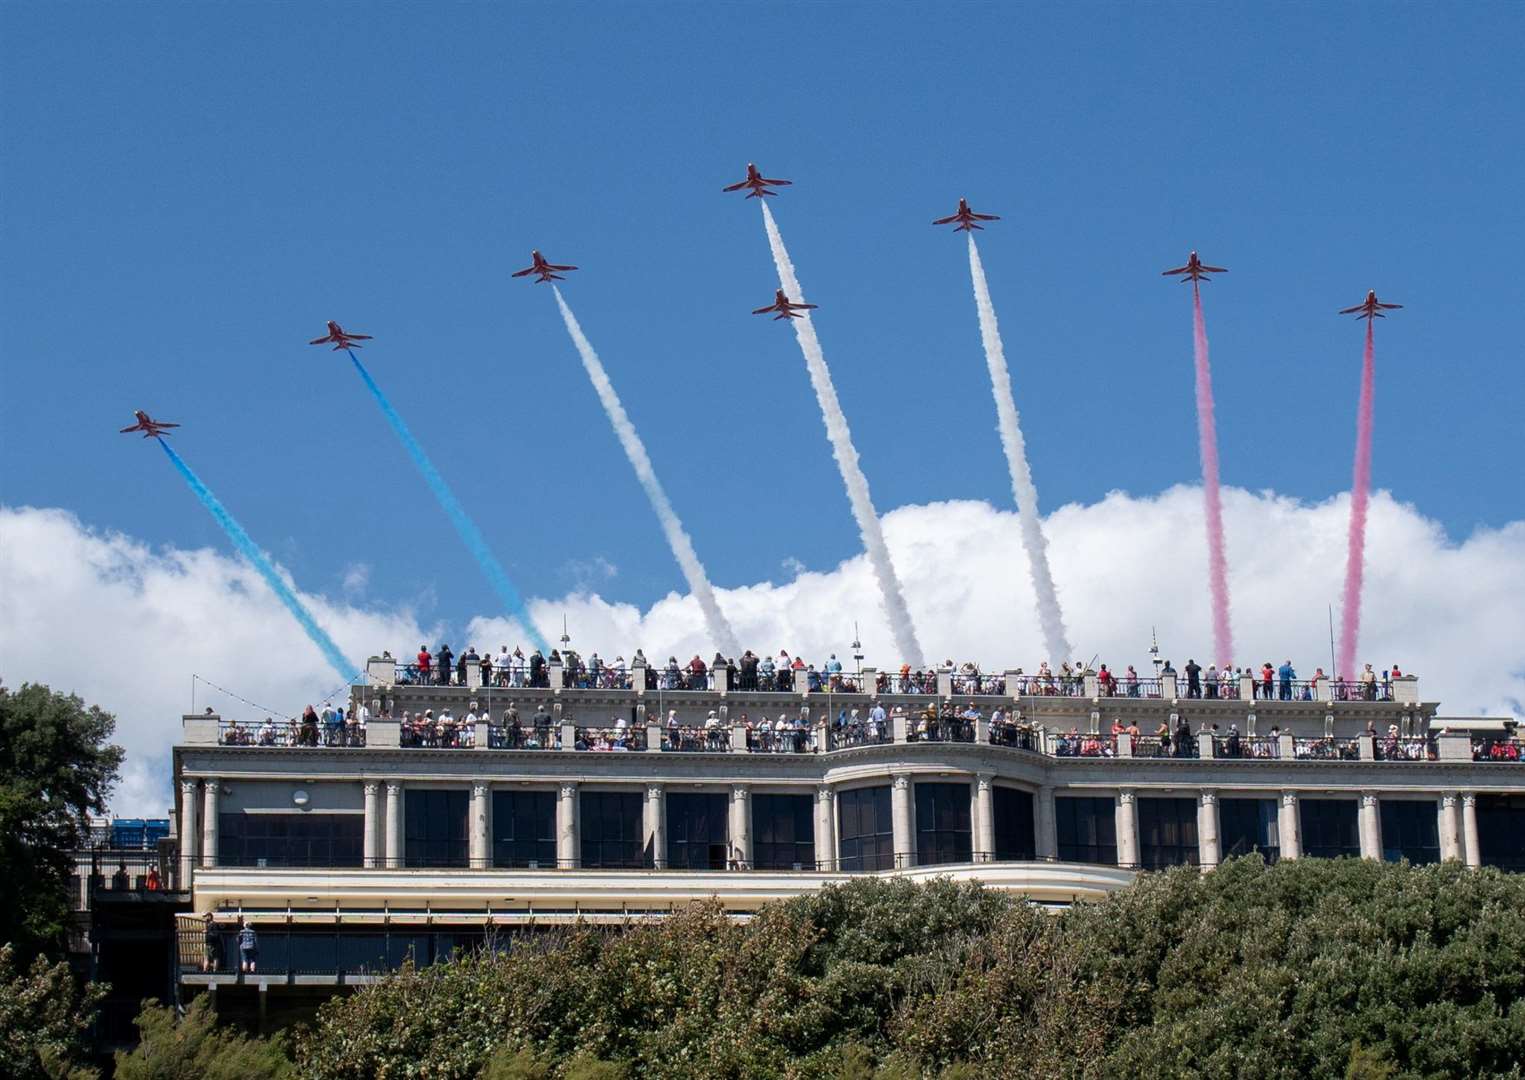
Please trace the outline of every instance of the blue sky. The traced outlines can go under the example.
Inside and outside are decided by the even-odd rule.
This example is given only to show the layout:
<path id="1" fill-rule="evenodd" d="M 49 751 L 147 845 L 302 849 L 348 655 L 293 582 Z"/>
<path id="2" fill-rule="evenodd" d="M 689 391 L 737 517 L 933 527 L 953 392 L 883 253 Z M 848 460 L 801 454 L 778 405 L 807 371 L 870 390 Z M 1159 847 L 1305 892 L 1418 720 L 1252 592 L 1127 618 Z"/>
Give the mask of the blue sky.
<path id="1" fill-rule="evenodd" d="M 747 312 L 769 301 L 776 282 L 754 203 L 718 192 L 751 160 L 796 182 L 774 206 L 809 298 L 881 512 L 949 497 L 1010 504 L 961 240 L 928 225 L 963 196 L 1004 218 L 980 237 L 1045 510 L 1122 489 L 1143 494 L 1197 477 L 1188 296 L 1157 274 L 1194 247 L 1232 272 L 1206 289 L 1225 483 L 1321 500 L 1348 486 L 1362 327 L 1333 315 L 1372 289 L 1407 306 L 1379 328 L 1375 482 L 1443 523 L 1453 537 L 1521 518 L 1519 420 L 1525 400 L 1518 333 L 1525 115 L 1518 58 L 1525 17 L 1519 5 L 1329 7 L 825 5 L 60 5 L 0 5 L 0 398 L 0 502 L 72 509 L 88 524 L 175 546 L 228 546 L 158 453 L 116 434 L 137 407 L 182 422 L 178 450 L 306 590 L 337 594 L 354 565 L 370 567 L 364 595 L 455 626 L 491 607 L 486 586 L 343 357 L 305 345 L 329 317 L 377 337 L 362 355 L 526 593 L 552 597 L 585 580 L 618 599 L 647 604 L 683 583 L 562 328 L 547 288 L 508 279 L 533 247 L 582 267 L 566 287 L 718 586 L 787 578 L 786 559 L 825 569 L 861 550 L 792 334 Z"/>

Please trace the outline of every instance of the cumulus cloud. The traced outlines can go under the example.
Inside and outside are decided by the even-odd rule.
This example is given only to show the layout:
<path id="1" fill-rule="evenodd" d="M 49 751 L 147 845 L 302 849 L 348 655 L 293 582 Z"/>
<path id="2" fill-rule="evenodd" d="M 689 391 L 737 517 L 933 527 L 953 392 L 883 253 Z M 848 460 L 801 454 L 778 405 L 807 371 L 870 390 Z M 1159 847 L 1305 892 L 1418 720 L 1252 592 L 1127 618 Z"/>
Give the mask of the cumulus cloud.
<path id="1" fill-rule="evenodd" d="M 276 709 L 291 710 L 334 689 L 332 674 L 251 568 L 212 550 L 153 549 L 132 537 L 95 531 L 64 510 L 0 509 L 0 676 L 70 689 L 119 713 L 119 739 L 130 752 L 115 807 L 124 813 L 161 813 L 168 802 L 168 751 L 189 703 L 193 672 Z M 1479 531 L 1458 543 L 1413 507 L 1379 492 L 1371 505 L 1361 656 L 1380 668 L 1396 663 L 1419 676 L 1424 699 L 1441 701 L 1444 715 L 1525 713 L 1525 606 L 1525 521 Z M 1062 506 L 1045 522 L 1056 581 L 1080 656 L 1120 665 L 1145 662 L 1152 628 L 1176 666 L 1209 653 L 1211 622 L 1200 489 L 1179 486 L 1145 498 L 1116 492 L 1093 504 Z M 1044 657 L 1015 513 L 967 501 L 904 507 L 884 516 L 884 530 L 922 640 L 938 659 L 974 659 L 987 669 L 1033 665 Z M 1230 488 L 1223 494 L 1239 664 L 1291 659 L 1302 674 L 1329 664 L 1328 605 L 1339 601 L 1349 503 L 1345 495 L 1317 504 Z M 845 657 L 857 621 L 869 664 L 899 666 L 867 561 L 861 555 L 825 570 L 800 569 L 792 581 L 719 590 L 720 601 L 743 643 L 759 651 L 785 648 L 819 662 L 831 651 Z M 531 612 L 542 627 L 558 627 L 565 612 L 576 649 L 612 657 L 641 647 L 652 660 L 714 653 L 698 603 L 675 592 L 645 609 L 603 597 L 591 582 L 564 598 L 532 600 Z M 302 593 L 320 622 L 357 662 L 385 647 L 400 655 L 440 632 L 422 626 L 407 607 L 364 608 L 340 599 Z M 475 617 L 467 635 L 479 648 L 518 643 L 502 619 Z M 248 719 L 256 710 L 201 687 L 197 702 Z"/>

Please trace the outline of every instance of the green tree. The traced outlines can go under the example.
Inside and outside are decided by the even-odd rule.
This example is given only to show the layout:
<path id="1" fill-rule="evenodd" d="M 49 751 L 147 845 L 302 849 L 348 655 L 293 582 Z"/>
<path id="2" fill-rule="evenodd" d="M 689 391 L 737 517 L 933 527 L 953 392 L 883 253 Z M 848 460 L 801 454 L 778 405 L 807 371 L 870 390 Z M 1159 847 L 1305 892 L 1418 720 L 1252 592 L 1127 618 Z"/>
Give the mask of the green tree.
<path id="1" fill-rule="evenodd" d="M 44 952 L 56 955 L 65 947 L 70 915 L 68 884 L 72 870 L 71 853 L 85 846 L 89 813 L 104 813 L 108 794 L 117 777 L 123 750 L 108 742 L 115 725 L 114 716 L 71 695 L 59 694 L 40 684 L 25 684 L 15 693 L 0 684 L 0 868 L 0 943 L 13 943 L 23 960 Z"/>
<path id="2" fill-rule="evenodd" d="M 114 1058 L 116 1080 L 294 1080 L 297 1074 L 281 1039 L 251 1039 L 231 1029 L 219 1026 L 207 995 L 195 1000 L 182 1018 L 177 1019 L 173 1009 L 146 1002 L 136 1021 L 141 1041 L 131 1053 L 118 1051 Z"/>
<path id="3" fill-rule="evenodd" d="M 64 962 L 51 965 L 41 956 L 35 958 L 28 972 L 19 971 L 15 963 L 15 950 L 9 945 L 0 946 L 0 1075 L 15 1080 L 26 1080 L 93 1075 L 82 1067 L 88 1048 L 86 1037 L 104 990 L 90 985 L 81 990 Z"/>

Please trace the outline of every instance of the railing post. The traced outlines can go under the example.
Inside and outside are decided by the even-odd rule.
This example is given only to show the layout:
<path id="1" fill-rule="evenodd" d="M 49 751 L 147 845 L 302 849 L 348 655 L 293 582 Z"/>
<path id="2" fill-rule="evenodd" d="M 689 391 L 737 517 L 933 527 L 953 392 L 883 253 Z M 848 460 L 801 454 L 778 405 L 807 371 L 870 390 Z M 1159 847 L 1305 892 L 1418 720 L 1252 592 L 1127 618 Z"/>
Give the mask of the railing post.
<path id="1" fill-rule="evenodd" d="M 219 741 L 220 716 L 216 714 L 207 714 L 197 715 L 187 714 L 182 716 L 183 740 L 186 745 L 217 745 Z"/>
<path id="2" fill-rule="evenodd" d="M 908 740 L 908 728 L 909 714 L 903 711 L 898 711 L 890 717 L 894 744 L 905 744 Z"/>
<path id="3" fill-rule="evenodd" d="M 713 680 L 714 690 L 722 697 L 726 696 L 729 688 L 729 668 L 724 665 L 717 665 L 711 668 L 711 673 Z"/>
<path id="4" fill-rule="evenodd" d="M 646 684 L 646 665 L 638 663 L 630 666 L 631 685 L 638 695 L 644 695 Z"/>
<path id="5" fill-rule="evenodd" d="M 1210 731 L 1205 731 L 1198 734 L 1198 755 L 1201 760 L 1212 760 L 1215 756 L 1214 737 Z"/>
<path id="6" fill-rule="evenodd" d="M 947 700 L 952 697 L 952 688 L 953 670 L 946 668 L 937 669 L 936 676 L 937 695 L 940 699 Z"/>
<path id="7" fill-rule="evenodd" d="M 805 668 L 792 669 L 792 681 L 794 692 L 803 696 L 809 693 L 809 679 L 808 672 Z"/>
<path id="8" fill-rule="evenodd" d="M 646 752 L 661 752 L 662 746 L 663 728 L 658 724 L 649 722 L 644 725 L 646 748 Z"/>
<path id="9" fill-rule="evenodd" d="M 391 658 L 373 657 L 367 659 L 366 673 L 368 682 L 375 686 L 391 686 L 395 685 L 397 662 Z"/>
<path id="10" fill-rule="evenodd" d="M 1374 745 L 1375 741 L 1374 737 L 1368 734 L 1363 734 L 1358 737 L 1358 759 L 1362 761 L 1375 761 Z"/>
<path id="11" fill-rule="evenodd" d="M 1125 731 L 1114 737 L 1115 746 L 1114 753 L 1117 758 L 1132 758 L 1134 750 L 1132 736 Z"/>
<path id="12" fill-rule="evenodd" d="M 819 719 L 812 728 L 816 742 L 816 752 L 824 752 L 830 749 L 829 724 L 825 719 Z"/>
<path id="13" fill-rule="evenodd" d="M 1402 676 L 1392 680 L 1394 702 L 1401 704 L 1418 704 L 1420 700 L 1416 676 Z"/>
<path id="14" fill-rule="evenodd" d="M 1166 672 L 1161 675 L 1161 698 L 1168 701 L 1178 701 L 1177 676 L 1175 672 Z"/>
<path id="15" fill-rule="evenodd" d="M 1278 749 L 1279 757 L 1284 760 L 1291 760 L 1295 758 L 1295 742 L 1293 734 L 1283 733 L 1278 736 Z"/>
<path id="16" fill-rule="evenodd" d="M 400 744 L 400 723 L 395 717 L 373 715 L 366 725 L 366 746 L 372 748 L 398 748 Z"/>
<path id="17" fill-rule="evenodd" d="M 1099 678 L 1096 673 L 1088 669 L 1082 674 L 1083 692 L 1084 697 L 1094 701 L 1099 697 Z"/>
<path id="18" fill-rule="evenodd" d="M 466 673 L 465 685 L 469 689 L 476 690 L 482 687 L 480 659 L 468 662 L 465 669 Z"/>
<path id="19" fill-rule="evenodd" d="M 490 749 L 490 720 L 484 711 L 474 726 L 473 739 L 473 749 L 484 750 Z"/>
<path id="20" fill-rule="evenodd" d="M 1314 696 L 1317 701 L 1324 702 L 1333 702 L 1333 682 L 1327 675 L 1314 679 Z"/>
<path id="21" fill-rule="evenodd" d="M 571 723 L 562 723 L 560 726 L 561 740 L 561 750 L 568 751 L 575 749 L 576 737 L 576 731 L 575 724 Z"/>
<path id="22" fill-rule="evenodd" d="M 730 748 L 732 752 L 746 753 L 748 749 L 746 728 L 740 721 L 730 724 Z"/>
<path id="23" fill-rule="evenodd" d="M 1025 676 L 1016 669 L 1008 669 L 1003 671 L 1005 695 L 1015 703 L 1021 700 L 1020 685 Z"/>
<path id="24" fill-rule="evenodd" d="M 1254 700 L 1254 688 L 1255 682 L 1253 674 L 1246 672 L 1241 674 L 1239 681 L 1239 699 L 1245 701 L 1250 701 Z"/>
<path id="25" fill-rule="evenodd" d="M 975 722 L 975 743 L 982 745 L 986 745 L 990 743 L 990 720 L 981 712 Z"/>
<path id="26" fill-rule="evenodd" d="M 1466 732 L 1451 732 L 1443 731 L 1436 736 L 1437 759 L 1441 761 L 1473 761 L 1472 743 L 1470 734 Z"/>
<path id="27" fill-rule="evenodd" d="M 565 687 L 564 668 L 562 661 L 558 659 L 547 663 L 546 667 L 549 686 L 553 689 L 560 689 Z"/>

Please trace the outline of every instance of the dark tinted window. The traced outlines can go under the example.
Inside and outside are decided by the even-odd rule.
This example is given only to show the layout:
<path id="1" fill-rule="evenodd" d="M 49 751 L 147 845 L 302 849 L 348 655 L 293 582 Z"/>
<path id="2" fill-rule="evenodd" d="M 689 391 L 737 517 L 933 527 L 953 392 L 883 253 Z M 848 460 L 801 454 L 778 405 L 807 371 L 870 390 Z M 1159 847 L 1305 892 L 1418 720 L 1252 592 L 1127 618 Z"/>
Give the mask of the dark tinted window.
<path id="1" fill-rule="evenodd" d="M 917 865 L 930 865 L 971 861 L 972 856 L 971 825 L 971 786 L 967 783 L 939 783 L 917 782 L 915 788 Z"/>
<path id="2" fill-rule="evenodd" d="M 1117 857 L 1114 799 L 1107 797 L 1055 797 L 1055 809 L 1058 855 L 1061 860 L 1116 865 Z"/>
<path id="3" fill-rule="evenodd" d="M 1482 864 L 1512 871 L 1525 871 L 1525 796 L 1477 795 L 1476 811 Z"/>
<path id="4" fill-rule="evenodd" d="M 1218 802 L 1220 843 L 1224 859 L 1258 852 L 1267 863 L 1275 863 L 1279 857 L 1279 825 L 1277 800 L 1262 798 L 1221 798 Z"/>
<path id="5" fill-rule="evenodd" d="M 761 794 L 752 797 L 753 864 L 758 869 L 790 870 L 797 869 L 811 870 L 815 868 L 814 823 L 813 813 L 814 797 L 809 795 Z"/>
<path id="6" fill-rule="evenodd" d="M 1380 805 L 1381 837 L 1384 861 L 1396 862 L 1405 859 L 1414 865 L 1440 862 L 1438 828 L 1438 806 L 1435 800 L 1418 801 L 1381 799 Z"/>
<path id="7" fill-rule="evenodd" d="M 580 820 L 581 866 L 592 868 L 636 868 L 650 865 L 645 849 L 643 811 L 643 795 L 635 792 L 602 792 L 582 791 L 579 796 Z"/>
<path id="8" fill-rule="evenodd" d="M 1157 869 L 1178 865 L 1197 865 L 1199 860 L 1196 800 L 1191 798 L 1170 798 L 1140 797 L 1138 801 L 1138 818 L 1140 861 L 1146 869 Z"/>
<path id="9" fill-rule="evenodd" d="M 405 816 L 405 862 L 408 867 L 465 867 L 468 862 L 467 813 L 469 794 L 464 790 L 420 789 L 409 788 L 404 794 Z"/>
<path id="10" fill-rule="evenodd" d="M 223 813 L 218 816 L 217 858 L 220 865 L 239 867 L 307 867 L 360 867 L 363 859 L 363 816 L 358 814 L 263 814 Z"/>
<path id="11" fill-rule="evenodd" d="M 492 858 L 494 867 L 527 867 L 552 868 L 556 866 L 555 792 L 549 791 L 522 790 L 501 790 L 493 792 L 492 833 Z"/>
<path id="12" fill-rule="evenodd" d="M 1329 858 L 1360 855 L 1357 803 L 1353 800 L 1323 799 L 1305 799 L 1300 799 L 1301 848 L 1304 856 Z"/>
<path id="13" fill-rule="evenodd" d="M 722 793 L 685 793 L 669 792 L 666 796 L 667 863 L 671 869 L 725 869 L 728 861 L 728 823 L 729 797 Z"/>
<path id="14" fill-rule="evenodd" d="M 1009 787 L 995 786 L 993 790 L 994 842 L 994 858 L 1003 861 L 1027 861 L 1035 858 L 1034 803 L 1032 793 Z"/>
<path id="15" fill-rule="evenodd" d="M 891 869 L 894 865 L 891 789 L 887 786 L 842 791 L 837 798 L 840 827 L 839 858 L 841 870 L 855 871 Z"/>

